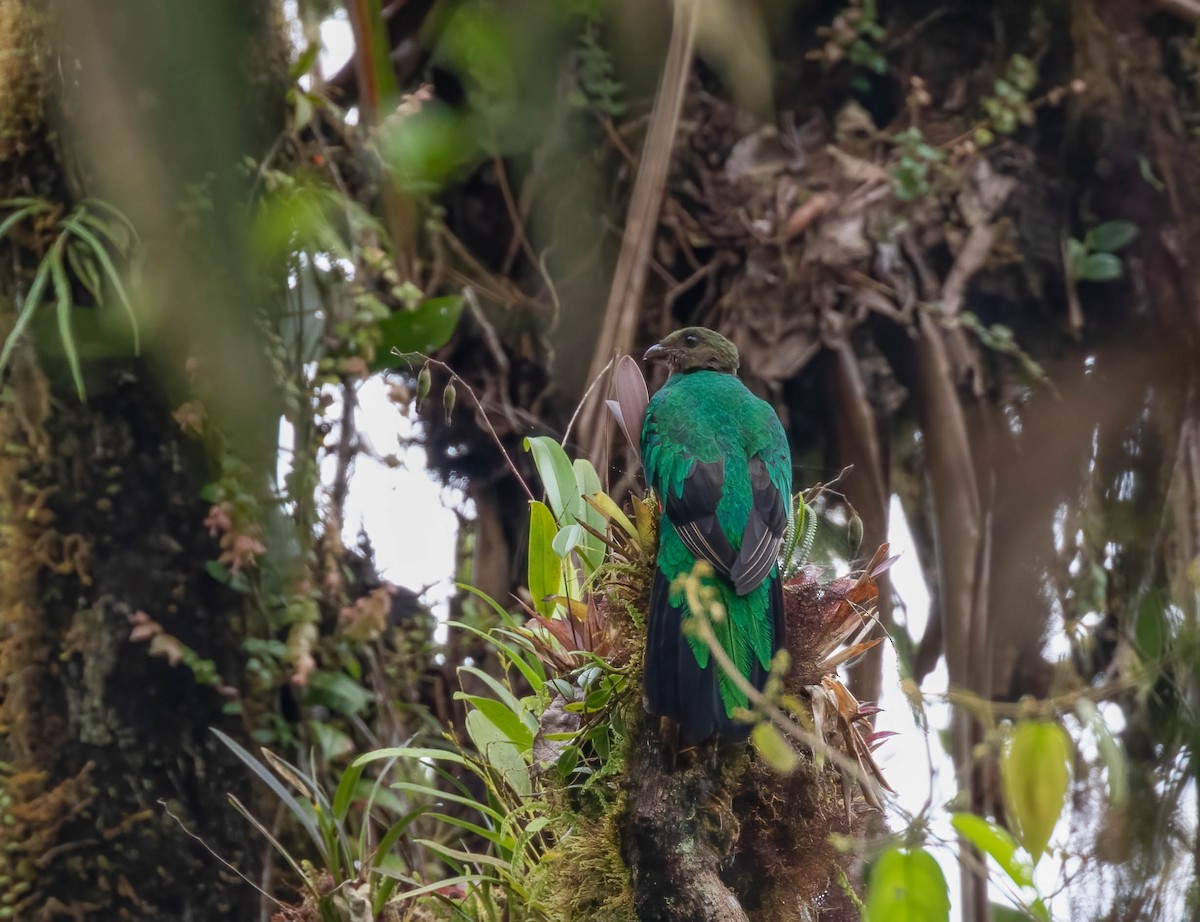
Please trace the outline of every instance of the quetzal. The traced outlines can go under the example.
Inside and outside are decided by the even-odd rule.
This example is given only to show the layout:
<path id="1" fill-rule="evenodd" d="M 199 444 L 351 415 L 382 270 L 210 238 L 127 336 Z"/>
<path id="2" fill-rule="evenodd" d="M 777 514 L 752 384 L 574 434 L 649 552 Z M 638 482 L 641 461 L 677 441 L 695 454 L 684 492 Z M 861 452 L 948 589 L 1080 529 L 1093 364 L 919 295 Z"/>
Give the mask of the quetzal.
<path id="1" fill-rule="evenodd" d="M 683 592 L 671 586 L 679 576 L 691 573 L 698 558 L 712 565 L 711 582 L 725 615 L 712 620 L 715 636 L 743 676 L 757 689 L 763 689 L 774 653 L 784 644 L 785 624 L 782 587 L 778 560 L 788 523 L 792 475 L 790 450 L 780 420 L 769 404 L 753 395 L 738 378 L 739 356 L 734 343 L 710 329 L 689 326 L 670 335 L 645 353 L 644 360 L 664 362 L 669 370 L 668 380 L 648 403 L 641 434 L 641 451 L 647 480 L 661 503 L 659 544 L 650 602 L 644 681 L 646 710 L 677 722 L 682 743 L 692 745 L 714 736 L 744 740 L 750 725 L 733 719 L 734 708 L 748 706 L 747 697 L 714 660 L 705 641 L 682 629 L 693 615 Z"/>

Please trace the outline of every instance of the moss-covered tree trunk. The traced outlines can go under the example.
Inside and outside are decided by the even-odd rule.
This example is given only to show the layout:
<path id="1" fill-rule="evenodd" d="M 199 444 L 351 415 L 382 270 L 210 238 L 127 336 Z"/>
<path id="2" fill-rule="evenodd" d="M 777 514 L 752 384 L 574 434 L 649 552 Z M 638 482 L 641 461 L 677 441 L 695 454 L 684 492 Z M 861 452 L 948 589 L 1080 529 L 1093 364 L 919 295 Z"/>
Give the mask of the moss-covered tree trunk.
<path id="1" fill-rule="evenodd" d="M 281 28 L 270 0 L 204 3 L 200 19 L 186 6 L 133 2 L 111 5 L 0 0 L 0 200 L 0 216 L 15 211 L 14 199 L 40 199 L 51 205 L 41 221 L 20 222 L 0 242 L 0 339 L 6 341 L 59 234 L 54 222 L 90 198 L 100 198 L 129 216 L 144 239 L 145 287 L 133 293 L 144 351 L 140 359 L 122 348 L 96 359 L 90 318 L 102 312 L 126 322 L 115 299 L 98 308 L 69 266 L 65 270 L 87 398 L 79 398 L 53 322 L 35 321 L 11 354 L 0 395 L 0 799 L 0 918 L 250 919 L 256 915 L 259 896 L 212 855 L 253 870 L 243 823 L 225 802 L 225 792 L 246 788 L 246 774 L 208 731 L 214 724 L 240 735 L 236 720 L 223 714 L 219 682 L 206 683 L 178 657 L 186 647 L 202 648 L 220 676 L 240 676 L 241 598 L 207 576 L 204 565 L 220 552 L 206 529 L 201 490 L 214 476 L 209 460 L 172 415 L 182 392 L 184 350 L 165 347 L 174 336 L 200 355 L 205 344 L 195 330 L 231 322 L 246 298 L 210 299 L 221 284 L 188 290 L 196 276 L 178 272 L 186 188 L 208 189 L 204 226 L 189 239 L 209 251 L 187 254 L 235 289 L 238 260 L 213 259 L 220 243 L 210 234 L 227 202 L 221 189 L 242 155 L 261 151 L 280 121 L 285 60 Z M 272 405 L 252 385 L 265 379 L 246 315 L 235 327 L 246 404 Z M 52 319 L 62 291 L 50 285 L 35 311 Z"/>

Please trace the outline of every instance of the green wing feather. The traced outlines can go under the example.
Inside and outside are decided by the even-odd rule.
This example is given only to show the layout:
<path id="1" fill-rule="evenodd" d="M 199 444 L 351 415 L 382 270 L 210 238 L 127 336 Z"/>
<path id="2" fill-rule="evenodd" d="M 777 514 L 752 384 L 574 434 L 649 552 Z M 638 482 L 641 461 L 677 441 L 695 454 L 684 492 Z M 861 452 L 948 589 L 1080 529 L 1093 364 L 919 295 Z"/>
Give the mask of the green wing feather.
<path id="1" fill-rule="evenodd" d="M 753 459 L 761 459 L 772 486 L 782 498 L 785 522 L 791 491 L 791 460 L 783 428 L 770 405 L 754 396 L 735 376 L 702 371 L 675 376 L 650 400 L 642 435 L 642 452 L 648 480 L 668 511 L 673 500 L 685 499 L 685 486 L 697 465 L 723 464 L 723 479 L 712 512 L 722 537 L 735 554 L 739 552 L 755 501 L 750 466 Z M 773 564 L 767 577 L 741 596 L 726 577 L 716 572 L 710 579 L 727 616 L 713 624 L 717 638 L 744 677 L 753 675 L 755 660 L 763 671 L 768 669 L 776 645 L 770 583 L 778 578 L 778 566 Z M 693 570 L 697 557 L 665 512 L 662 524 L 657 564 L 668 584 Z M 718 675 L 719 693 L 727 713 L 747 704 L 745 696 L 726 675 Z M 702 669 L 709 666 L 710 652 L 702 640 L 688 635 L 688 643 Z M 685 600 L 674 594 L 669 601 L 690 617 Z M 713 520 L 704 520 L 712 535 Z"/>

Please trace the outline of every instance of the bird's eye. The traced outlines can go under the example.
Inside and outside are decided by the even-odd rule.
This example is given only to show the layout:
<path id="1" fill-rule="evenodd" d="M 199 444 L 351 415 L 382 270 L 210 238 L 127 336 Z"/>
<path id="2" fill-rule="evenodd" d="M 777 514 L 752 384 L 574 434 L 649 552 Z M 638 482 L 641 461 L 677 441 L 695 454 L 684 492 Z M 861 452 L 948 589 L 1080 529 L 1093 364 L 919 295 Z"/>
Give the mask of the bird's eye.
<path id="1" fill-rule="evenodd" d="M 698 341 L 697 335 L 690 334 L 685 337 L 685 344 L 690 347 L 696 345 Z"/>

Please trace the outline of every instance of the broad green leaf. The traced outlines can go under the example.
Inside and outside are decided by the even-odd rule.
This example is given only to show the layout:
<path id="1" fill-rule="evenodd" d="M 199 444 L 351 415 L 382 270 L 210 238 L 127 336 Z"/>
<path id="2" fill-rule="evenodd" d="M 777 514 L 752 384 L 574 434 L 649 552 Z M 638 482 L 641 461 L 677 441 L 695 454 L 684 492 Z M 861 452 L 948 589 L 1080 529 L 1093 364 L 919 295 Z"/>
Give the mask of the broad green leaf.
<path id="1" fill-rule="evenodd" d="M 1034 886 L 1034 870 L 1032 864 L 1018 851 L 1019 845 L 1009 832 L 986 819 L 975 814 L 962 812 L 954 814 L 951 822 L 961 836 L 985 854 L 993 858 L 1008 877 L 1019 886 Z"/>
<path id="2" fill-rule="evenodd" d="M 1085 241 L 1086 245 L 1093 251 L 1108 253 L 1113 253 L 1129 245 L 1138 236 L 1138 229 L 1136 225 L 1126 221 L 1110 221 L 1099 225 L 1089 232 Z"/>
<path id="3" fill-rule="evenodd" d="M 871 873 L 866 904 L 866 922 L 946 922 L 949 918 L 950 903 L 948 890 L 944 875 L 936 860 L 923 849 L 908 850 L 893 847 L 879 857 Z"/>
<path id="4" fill-rule="evenodd" d="M 569 459 L 557 441 L 544 435 L 525 439 L 525 448 L 532 453 L 554 520 L 563 525 L 571 524 L 569 520 L 564 519 L 564 514 L 570 512 L 573 516 L 582 502 L 582 493 L 576 498 L 577 488 L 575 472 Z"/>
<path id="5" fill-rule="evenodd" d="M 465 302 L 463 296 L 453 295 L 423 300 L 413 311 L 404 309 L 393 312 L 378 324 L 381 336 L 372 365 L 373 371 L 401 364 L 400 355 L 417 352 L 432 353 L 446 344 L 453 334 L 462 312 Z"/>
<path id="6" fill-rule="evenodd" d="M 1108 281 L 1120 278 L 1123 272 L 1120 258 L 1110 253 L 1095 252 L 1089 254 L 1084 262 L 1081 278 L 1087 281 Z"/>
<path id="7" fill-rule="evenodd" d="M 557 532 L 552 542 L 552 547 L 560 559 L 566 559 L 571 552 L 576 549 L 585 533 L 580 525 L 578 523 L 565 526 Z"/>
<path id="8" fill-rule="evenodd" d="M 467 701 L 486 716 L 522 753 L 531 752 L 533 743 L 534 735 L 519 717 L 498 700 L 458 692 L 454 698 Z"/>
<path id="9" fill-rule="evenodd" d="M 606 521 L 602 513 L 584 500 L 583 496 L 591 496 L 603 491 L 600 479 L 592 463 L 586 459 L 576 459 L 573 464 L 576 485 L 574 494 L 578 499 L 574 514 L 577 519 L 590 527 L 594 531 L 604 534 L 606 529 Z M 602 540 L 589 532 L 585 531 L 580 540 L 580 555 L 584 560 L 587 570 L 592 572 L 603 563 L 606 547 Z"/>
<path id="10" fill-rule="evenodd" d="M 1027 721 L 1017 724 L 1012 730 L 1001 755 L 1000 768 L 1006 806 L 1016 828 L 1017 837 L 1036 863 L 1044 853 L 1064 806 L 1070 783 L 1072 746 L 1064 729 L 1056 723 L 1041 721 Z"/>
<path id="11" fill-rule="evenodd" d="M 512 791 L 521 797 L 528 798 L 532 793 L 528 767 L 520 750 L 507 737 L 504 732 L 489 720 L 481 711 L 473 710 L 467 713 L 465 720 L 467 732 L 483 760 L 497 772 Z"/>
<path id="12" fill-rule="evenodd" d="M 773 769 L 782 774 L 790 774 L 795 768 L 798 760 L 794 750 L 782 733 L 773 723 L 764 720 L 755 725 L 751 733 L 751 740 L 756 750 Z"/>
<path id="13" fill-rule="evenodd" d="M 340 713 L 350 716 L 357 715 L 371 703 L 372 693 L 345 673 L 326 670 L 317 670 L 310 676 L 306 698 L 308 704 L 320 704 Z"/>
<path id="14" fill-rule="evenodd" d="M 521 702 L 500 680 L 483 670 L 473 666 L 459 666 L 458 672 L 472 675 L 490 689 L 494 698 L 502 703 L 511 711 L 526 722 L 527 726 L 536 731 L 537 722 Z"/>
<path id="15" fill-rule="evenodd" d="M 545 600 L 562 593 L 562 571 L 561 560 L 554 550 L 553 541 L 557 531 L 554 516 L 546 505 L 536 500 L 530 502 L 530 525 L 528 563 L 528 584 L 535 608 L 542 616 L 551 617 L 557 607 L 555 602 Z"/>
<path id="16" fill-rule="evenodd" d="M 1080 698 L 1076 706 L 1076 713 L 1082 723 L 1090 728 L 1096 739 L 1098 749 L 1107 769 L 1110 804 L 1115 807 L 1123 804 L 1128 797 L 1129 785 L 1128 765 L 1125 752 L 1121 741 L 1113 735 L 1100 711 L 1090 699 Z"/>

